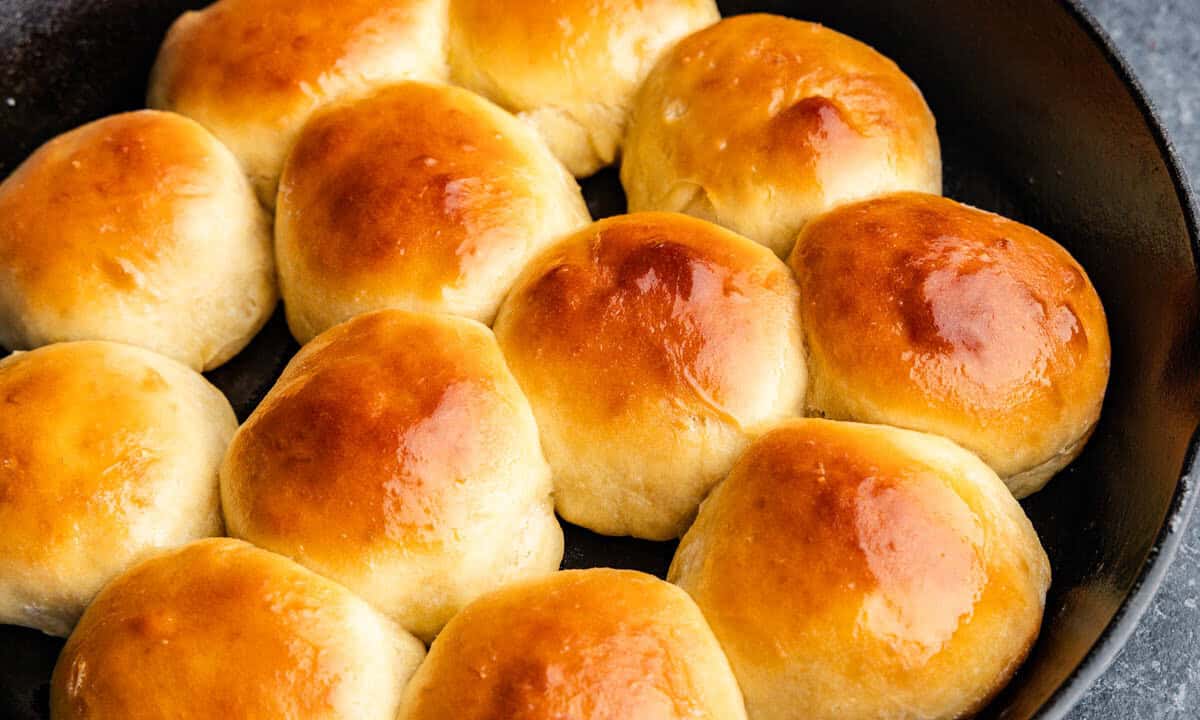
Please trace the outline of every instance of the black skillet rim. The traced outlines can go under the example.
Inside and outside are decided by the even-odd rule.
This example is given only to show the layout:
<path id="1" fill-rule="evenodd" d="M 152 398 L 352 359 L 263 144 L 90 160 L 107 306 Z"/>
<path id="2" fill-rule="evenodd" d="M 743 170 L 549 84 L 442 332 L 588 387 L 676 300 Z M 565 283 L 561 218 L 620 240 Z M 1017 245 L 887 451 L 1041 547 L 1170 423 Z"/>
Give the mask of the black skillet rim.
<path id="1" fill-rule="evenodd" d="M 1080 663 L 1044 703 L 1035 716 L 1040 720 L 1057 720 L 1065 717 L 1080 701 L 1126 645 L 1153 601 L 1174 560 L 1197 504 L 1197 482 L 1200 475 L 1200 426 L 1193 431 L 1183 465 L 1183 469 L 1162 526 L 1136 580 L 1118 610 Z M 1185 221 L 1194 263 L 1200 268 L 1200 222 L 1191 185 L 1175 148 L 1153 102 L 1110 36 L 1080 0 L 1059 0 L 1062 6 L 1101 51 L 1105 60 L 1126 87 L 1142 115 L 1170 175 Z"/>

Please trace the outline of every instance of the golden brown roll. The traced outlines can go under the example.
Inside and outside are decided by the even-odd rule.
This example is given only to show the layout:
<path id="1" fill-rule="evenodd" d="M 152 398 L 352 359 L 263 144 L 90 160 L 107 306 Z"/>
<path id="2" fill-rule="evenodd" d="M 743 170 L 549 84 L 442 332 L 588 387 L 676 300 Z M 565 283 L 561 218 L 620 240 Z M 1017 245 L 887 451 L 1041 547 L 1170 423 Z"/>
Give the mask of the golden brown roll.
<path id="1" fill-rule="evenodd" d="M 492 0 L 450 0 L 449 57 L 453 80 L 501 105 L 535 127 L 564 165 L 576 176 L 588 176 L 614 161 L 635 92 L 662 53 L 683 36 L 720 19 L 714 0 L 567 0 L 503 2 Z"/>
<path id="2" fill-rule="evenodd" d="M 74 340 L 110 340 L 146 347 L 198 369 L 210 369 L 224 362 L 246 345 L 268 319 L 277 301 L 269 224 L 231 153 L 197 123 L 172 113 L 140 111 L 106 117 L 59 136 L 39 148 L 0 185 L 0 344 L 9 349 L 27 349 L 54 342 Z"/>
<path id="3" fill-rule="evenodd" d="M 1019 499 L 1036 491 L 1080 453 L 1099 416 L 1109 371 L 1110 349 L 1104 309 L 1083 268 L 1056 242 L 1022 224 L 939 197 L 904 193 L 844 207 L 811 222 L 801 235 L 789 260 L 801 287 L 801 310 L 812 377 L 808 404 L 826 417 L 889 424 L 943 435 L 974 452 L 995 469 Z"/>
<path id="4" fill-rule="evenodd" d="M 700 612 L 684 592 L 652 576 L 627 570 L 594 569 L 565 571 L 506 587 L 476 600 L 453 619 L 431 647 L 429 656 L 407 687 L 398 720 L 470 720 L 586 718 L 600 720 L 745 720 L 743 702 L 727 661 Z"/>
<path id="5" fill-rule="evenodd" d="M 604 219 L 559 242 L 530 264 L 501 309 L 495 328 L 501 346 L 537 417 L 545 451 L 554 475 L 557 509 L 565 519 L 604 534 L 660 539 L 676 538 L 685 530 L 705 493 L 726 473 L 759 424 L 800 412 L 806 383 L 794 280 L 784 264 L 761 246 L 707 222 L 677 214 L 647 213 Z"/>
<path id="6" fill-rule="evenodd" d="M 474 321 L 454 317 L 385 310 L 357 317 L 324 333 L 302 349 L 233 439 L 220 473 L 223 507 L 229 533 L 289 557 L 342 583 L 423 639 L 429 640 L 456 611 L 477 596 L 507 582 L 557 570 L 563 551 L 563 534 L 554 516 L 549 471 L 541 453 L 534 419 L 489 330 Z"/>
<path id="7" fill-rule="evenodd" d="M 535 133 L 506 112 L 471 92 L 447 86 L 401 83 L 320 113 L 305 126 L 284 170 L 277 209 L 276 246 L 283 296 L 292 333 L 302 342 L 356 314 L 385 307 L 457 314 L 490 324 L 499 305 L 525 263 L 552 240 L 591 221 L 579 189 Z"/>
<path id="8" fill-rule="evenodd" d="M 307 720 L 393 720 L 404 684 L 424 657 L 422 644 L 339 585 L 310 572 L 287 559 L 236 540 L 222 538 L 199 541 L 141 563 L 108 585 L 90 606 L 59 657 L 51 685 L 51 716 L 56 720 L 211 720 L 215 718 L 303 718 Z"/>
<path id="9" fill-rule="evenodd" d="M 934 119 L 918 88 L 894 63 L 865 44 L 818 25 L 772 15 L 743 15 L 725 20 L 682 41 L 659 62 L 642 87 L 632 109 L 620 173 L 631 211 L 664 210 L 684 212 L 722 224 L 785 255 L 805 221 L 841 203 L 899 190 L 941 192 L 941 160 Z"/>
<path id="10" fill-rule="evenodd" d="M 998 477 L 977 458 L 944 438 L 893 428 L 812 419 L 787 422 L 756 440 L 705 502 L 679 547 L 668 576 L 693 596 L 723 646 L 739 682 L 751 720 L 878 720 L 947 720 L 969 716 L 1003 686 L 1026 655 L 1039 630 L 1050 574 L 1049 563 L 1031 524 Z"/>
<path id="11" fill-rule="evenodd" d="M 445 51 L 447 0 L 220 0 L 202 10 L 184 13 L 169 29 L 150 77 L 148 106 L 180 112 L 200 122 L 225 143 L 241 161 L 263 203 L 273 208 L 277 183 L 286 155 L 305 121 L 322 104 L 404 79 L 439 81 L 447 79 Z"/>
<path id="12" fill-rule="evenodd" d="M 61 343 L 4 358 L 0 369 L 0 622 L 32 627 L 52 635 L 66 636 L 86 606 L 105 583 L 148 554 L 221 532 L 217 469 L 236 426 L 235 415 L 223 395 L 200 375 L 174 361 L 139 348 L 107 342 Z"/>

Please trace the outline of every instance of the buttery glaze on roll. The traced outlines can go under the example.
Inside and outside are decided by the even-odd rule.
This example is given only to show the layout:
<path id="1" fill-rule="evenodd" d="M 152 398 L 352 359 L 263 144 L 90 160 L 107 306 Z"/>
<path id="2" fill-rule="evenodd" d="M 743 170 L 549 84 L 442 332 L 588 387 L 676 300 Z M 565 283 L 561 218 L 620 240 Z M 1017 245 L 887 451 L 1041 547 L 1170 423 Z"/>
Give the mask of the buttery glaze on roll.
<path id="1" fill-rule="evenodd" d="M 668 577 L 693 596 L 723 646 L 742 689 L 750 720 L 949 720 L 972 715 L 1005 684 L 1027 654 L 1039 630 L 1050 574 L 1048 559 L 1021 508 L 993 471 L 972 455 L 944 438 L 893 428 L 818 420 L 793 420 L 763 435 L 748 448 L 726 480 L 715 488 L 677 550 Z"/>
<path id="2" fill-rule="evenodd" d="M 245 346 L 267 320 L 277 302 L 269 225 L 234 157 L 213 136 L 191 120 L 171 113 L 140 111 L 105 117 L 52 139 L 32 154 L 0 186 L 0 344 L 9 349 L 28 349 L 50 343 L 74 340 L 110 340 L 146 347 L 202 371 L 219 366 Z"/>
<path id="3" fill-rule="evenodd" d="M 387 310 L 359 316 L 330 330 L 302 348 L 233 440 L 221 471 L 223 509 L 230 534 L 292 558 L 311 569 L 339 581 L 423 639 L 430 640 L 456 611 L 476 596 L 512 580 L 556 571 L 563 553 L 563 534 L 554 516 L 549 471 L 541 453 L 533 415 L 487 327 L 462 318 Z"/>
<path id="4" fill-rule="evenodd" d="M 626 570 L 591 569 L 558 572 L 541 579 L 511 585 L 478 599 L 454 618 L 433 644 L 428 657 L 406 689 L 398 720 L 471 720 L 584 718 L 599 720 L 745 720 L 742 699 L 728 663 L 699 610 L 683 591 L 650 575 Z"/>
<path id="5" fill-rule="evenodd" d="M 1083 269 L 1063 248 L 1031 227 L 939 197 L 905 193 L 840 208 L 810 223 L 800 237 L 789 261 L 797 276 L 812 379 L 808 404 L 826 417 L 888 424 L 944 435 L 977 454 L 998 472 L 1019 499 L 1036 491 L 1080 453 L 1099 417 L 1110 366 L 1109 336 L 1102 303 Z"/>
<path id="6" fill-rule="evenodd" d="M 217 470 L 237 421 L 226 399 L 200 375 L 178 363 L 140 348 L 107 342 L 60 343 L 0 360 L 0 597 L 0 622 L 29 626 L 52 635 L 66 636 L 89 602 L 104 584 L 146 555 L 199 538 L 221 534 Z"/>
<path id="7" fill-rule="evenodd" d="M 273 208 L 277 183 L 287 153 L 305 121 L 323 104 L 404 79 L 443 81 L 448 77 L 445 54 L 446 0 L 220 0 L 203 9 L 184 13 L 169 29 L 151 74 L 147 105 L 191 116 L 215 134 L 240 160 L 263 204 Z"/>
<path id="8" fill-rule="evenodd" d="M 393 720 L 404 684 L 424 657 L 423 645 L 344 588 L 278 556 L 234 539 L 203 540 L 145 561 L 110 583 L 90 606 L 61 653 L 51 682 L 51 717 L 55 720 L 210 720 L 217 718 L 303 718 L 307 720 Z"/>
<path id="9" fill-rule="evenodd" d="M 403 82 L 320 113 L 306 125 L 286 165 L 279 194 L 276 234 L 280 281 L 290 328 L 301 343 L 353 315 L 386 307 L 457 314 L 490 324 L 503 298 L 527 261 L 554 239 L 591 221 L 575 180 L 567 174 L 535 133 L 509 114 L 473 93 L 453 87 Z"/>
<path id="10" fill-rule="evenodd" d="M 557 0 L 502 2 L 491 0 L 450 0 L 449 57 L 453 81 L 486 97 L 519 116 L 537 130 L 568 169 L 576 176 L 585 177 L 614 162 L 635 92 L 662 53 L 682 37 L 720 19 L 714 0 Z"/>
<path id="11" fill-rule="evenodd" d="M 865 44 L 815 24 L 772 15 L 745 15 L 727 19 L 682 41 L 659 62 L 642 87 L 633 106 L 620 173 L 631 211 L 663 210 L 684 212 L 724 225 L 785 256 L 806 220 L 844 202 L 900 190 L 941 193 L 941 159 L 934 119 L 918 88 L 894 63 Z"/>
<path id="12" fill-rule="evenodd" d="M 495 326 L 497 338 L 538 419 L 543 446 L 554 475 L 556 506 L 564 519 L 601 533 L 662 540 L 677 537 L 685 530 L 706 492 L 726 473 L 759 424 L 800 412 L 806 383 L 797 312 L 799 302 L 793 277 L 784 264 L 766 249 L 717 226 L 684 215 L 647 213 L 606 218 L 559 242 L 530 264 L 502 307 Z"/>

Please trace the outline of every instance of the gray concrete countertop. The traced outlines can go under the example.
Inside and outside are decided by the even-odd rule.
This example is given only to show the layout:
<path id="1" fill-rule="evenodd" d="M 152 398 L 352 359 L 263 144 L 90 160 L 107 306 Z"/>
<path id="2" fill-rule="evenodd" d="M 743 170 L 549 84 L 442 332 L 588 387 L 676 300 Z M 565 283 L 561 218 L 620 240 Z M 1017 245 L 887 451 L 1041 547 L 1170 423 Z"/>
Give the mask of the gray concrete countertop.
<path id="1" fill-rule="evenodd" d="M 1169 574 L 1128 645 L 1070 716 L 1071 720 L 1195 720 L 1200 717 L 1200 514 L 1194 517 Z M 1200 0 L 1083 0 L 1083 4 L 1095 15 L 1133 69 L 1160 114 L 1193 182 L 1200 182 Z"/>

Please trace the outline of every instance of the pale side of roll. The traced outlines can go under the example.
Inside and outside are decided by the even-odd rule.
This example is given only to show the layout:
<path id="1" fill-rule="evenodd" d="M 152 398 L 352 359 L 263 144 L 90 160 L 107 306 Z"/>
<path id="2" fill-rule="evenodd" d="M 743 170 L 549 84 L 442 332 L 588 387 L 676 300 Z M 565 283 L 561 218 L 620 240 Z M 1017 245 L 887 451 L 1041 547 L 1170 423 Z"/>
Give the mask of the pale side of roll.
<path id="1" fill-rule="evenodd" d="M 448 49 L 452 79 L 518 115 L 538 131 L 565 166 L 577 177 L 588 176 L 615 161 L 635 92 L 660 56 L 682 37 L 719 20 L 715 0 L 571 0 L 539 1 L 451 0 Z"/>

